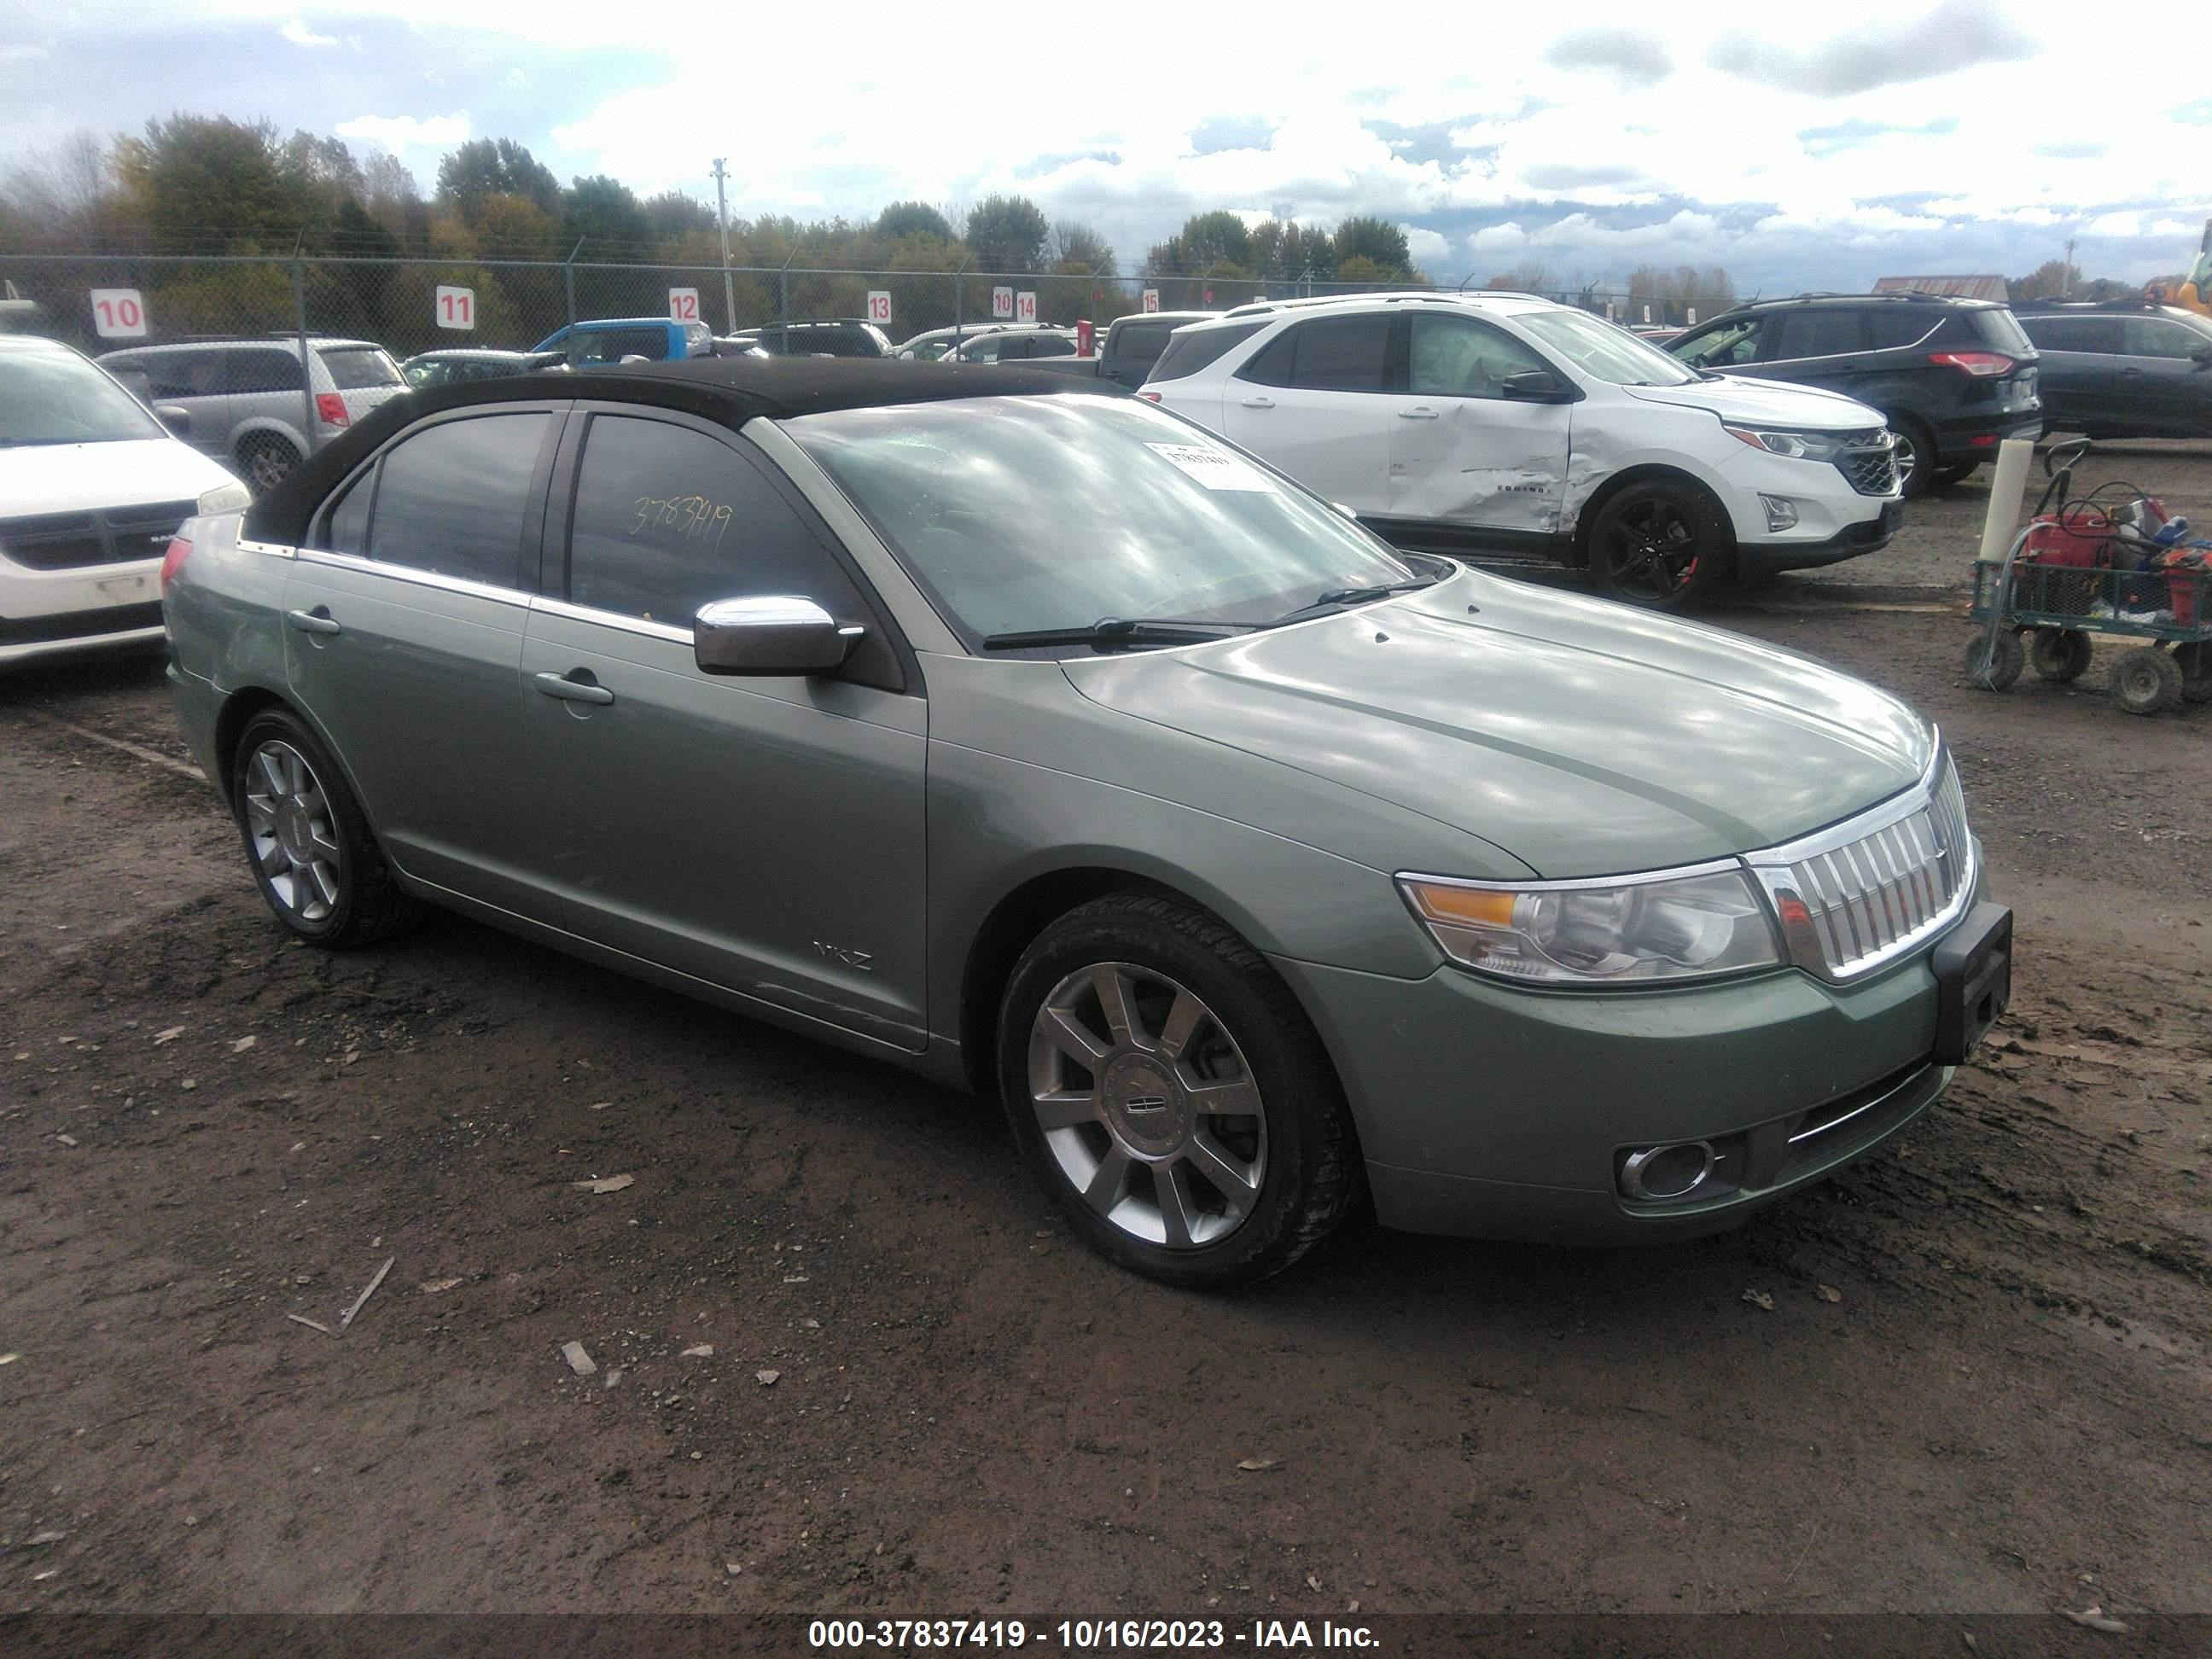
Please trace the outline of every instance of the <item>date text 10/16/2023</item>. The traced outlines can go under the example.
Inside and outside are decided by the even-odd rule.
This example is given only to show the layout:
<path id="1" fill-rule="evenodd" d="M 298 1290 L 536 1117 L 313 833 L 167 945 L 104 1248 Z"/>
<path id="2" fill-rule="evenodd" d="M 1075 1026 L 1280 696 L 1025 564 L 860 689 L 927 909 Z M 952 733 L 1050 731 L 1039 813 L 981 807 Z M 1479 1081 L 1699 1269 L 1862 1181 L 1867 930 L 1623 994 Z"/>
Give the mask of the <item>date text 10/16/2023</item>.
<path id="1" fill-rule="evenodd" d="M 1378 1644 L 1369 1626 L 1322 1620 L 1254 1620 L 1240 1626 L 1219 1620 L 1067 1620 L 1032 1623 L 1014 1620 L 968 1620 L 834 1619 L 810 1620 L 807 1644 L 814 1650 L 942 1650 L 1052 1646 L 1063 1652 L 1176 1651 L 1236 1649 L 1291 1652 L 1370 1650 Z"/>

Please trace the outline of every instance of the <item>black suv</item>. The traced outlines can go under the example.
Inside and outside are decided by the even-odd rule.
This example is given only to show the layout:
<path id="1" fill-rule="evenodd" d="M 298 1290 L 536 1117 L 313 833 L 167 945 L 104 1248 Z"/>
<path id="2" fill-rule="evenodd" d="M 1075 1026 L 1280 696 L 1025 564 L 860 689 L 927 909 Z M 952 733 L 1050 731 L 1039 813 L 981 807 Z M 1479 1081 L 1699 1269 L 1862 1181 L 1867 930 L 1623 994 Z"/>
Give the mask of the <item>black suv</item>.
<path id="1" fill-rule="evenodd" d="M 880 329 L 860 319 L 842 319 L 774 323 L 743 331 L 731 338 L 746 346 L 757 346 L 772 355 L 800 356 L 817 356 L 871 358 L 891 356 L 893 348 Z"/>
<path id="2" fill-rule="evenodd" d="M 1881 412 L 1899 439 L 1897 462 L 1905 494 L 1911 495 L 1956 482 L 1993 457 L 2003 437 L 2039 435 L 2043 421 L 2036 349 L 2008 308 L 2001 303 L 1913 292 L 1866 295 L 1812 295 L 1745 304 L 1668 340 L 1662 349 L 1694 368 L 1819 386 L 1843 393 Z"/>
<path id="3" fill-rule="evenodd" d="M 2043 301 L 2017 308 L 2021 325 L 2039 349 L 2045 419 L 2049 428 L 2084 434 L 2094 439 L 2146 437 L 2212 438 L 2212 323 L 2186 311 L 2138 299 L 2091 304 Z"/>

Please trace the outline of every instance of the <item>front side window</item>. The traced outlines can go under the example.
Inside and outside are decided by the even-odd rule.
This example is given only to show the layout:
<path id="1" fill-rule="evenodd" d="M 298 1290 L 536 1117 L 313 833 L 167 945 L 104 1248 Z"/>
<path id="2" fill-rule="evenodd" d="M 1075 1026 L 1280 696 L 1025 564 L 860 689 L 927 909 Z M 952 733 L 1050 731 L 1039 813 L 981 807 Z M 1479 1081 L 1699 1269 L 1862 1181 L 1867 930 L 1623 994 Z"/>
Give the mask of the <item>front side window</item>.
<path id="1" fill-rule="evenodd" d="M 1679 362 L 1698 368 L 1720 369 L 1747 364 L 1757 357 L 1766 319 L 1753 315 L 1718 324 L 1703 332 L 1671 344 L 1668 353 Z"/>
<path id="2" fill-rule="evenodd" d="M 517 587 L 531 483 L 551 416 L 542 410 L 472 416 L 435 424 L 402 440 L 382 459 L 368 532 L 368 553 L 374 560 L 503 587 Z"/>
<path id="3" fill-rule="evenodd" d="M 1581 310 L 1563 307 L 1514 313 L 1513 321 L 1541 345 L 1559 354 L 1590 378 L 1612 384 L 1632 386 L 1673 386 L 1690 383 L 1697 378 L 1673 357 L 1617 325 Z"/>
<path id="4" fill-rule="evenodd" d="M 301 388 L 301 362 L 295 352 L 258 347 L 231 348 L 224 356 L 220 392 L 228 394 L 254 394 L 279 392 L 299 392 Z"/>
<path id="5" fill-rule="evenodd" d="M 2124 354 L 2134 356 L 2185 360 L 2212 344 L 2212 338 L 2199 334 L 2185 325 L 2163 318 L 2132 317 L 2123 319 Z"/>
<path id="6" fill-rule="evenodd" d="M 1329 591 L 1409 582 L 1415 574 L 1382 544 L 1314 498 L 1186 423 L 1140 400 L 1074 393 L 1014 398 L 987 396 L 890 408 L 849 409 L 793 419 L 786 428 L 872 522 L 942 613 L 975 645 L 992 635 L 1085 626 L 1107 617 L 1261 623 L 1273 620 Z"/>
<path id="7" fill-rule="evenodd" d="M 1502 399 L 1505 380 L 1531 371 L 1548 373 L 1548 366 L 1527 345 L 1473 318 L 1418 311 L 1411 316 L 1407 391 L 1413 395 Z"/>
<path id="8" fill-rule="evenodd" d="M 215 395 L 222 387 L 224 376 L 223 354 L 220 349 L 204 348 L 184 350 L 150 352 L 142 360 L 152 397 L 159 401 Z"/>
<path id="9" fill-rule="evenodd" d="M 854 589 L 807 525 L 753 462 L 720 441 L 686 426 L 638 416 L 598 415 L 587 429 L 577 483 L 568 556 L 568 599 L 575 605 L 678 627 L 688 627 L 700 607 L 717 600 L 745 596 L 794 595 L 811 598 L 837 614 L 849 614 L 859 604 Z"/>

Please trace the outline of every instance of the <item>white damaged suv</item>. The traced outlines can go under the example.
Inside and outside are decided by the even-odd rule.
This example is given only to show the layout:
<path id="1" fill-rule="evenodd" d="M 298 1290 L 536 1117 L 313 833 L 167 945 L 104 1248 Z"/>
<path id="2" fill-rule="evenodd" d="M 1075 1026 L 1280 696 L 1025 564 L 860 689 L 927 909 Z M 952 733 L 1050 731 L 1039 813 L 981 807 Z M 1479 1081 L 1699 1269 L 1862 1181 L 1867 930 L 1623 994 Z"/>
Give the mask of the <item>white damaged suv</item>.
<path id="1" fill-rule="evenodd" d="M 1600 317 L 1531 295 L 1417 292 L 1250 305 L 1176 331 L 1139 394 L 1230 438 L 1405 547 L 1536 553 L 1584 568 L 1603 592 L 1652 607 L 1685 605 L 1721 578 L 1834 563 L 1883 547 L 1903 522 L 1893 442 L 1880 413 L 1835 392 L 1695 371 Z"/>

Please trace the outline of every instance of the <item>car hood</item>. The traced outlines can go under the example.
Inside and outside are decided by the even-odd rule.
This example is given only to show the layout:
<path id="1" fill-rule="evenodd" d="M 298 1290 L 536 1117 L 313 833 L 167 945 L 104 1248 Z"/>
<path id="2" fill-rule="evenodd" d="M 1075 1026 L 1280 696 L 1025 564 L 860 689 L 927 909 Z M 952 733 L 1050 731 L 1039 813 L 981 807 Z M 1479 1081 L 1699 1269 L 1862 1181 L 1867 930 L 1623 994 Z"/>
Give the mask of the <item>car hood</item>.
<path id="1" fill-rule="evenodd" d="M 124 441 L 0 447 L 0 518 L 191 500 L 235 478 L 220 465 L 173 438 L 162 437 Z"/>
<path id="2" fill-rule="evenodd" d="M 1316 621 L 1192 648 L 1066 662 L 1064 671 L 1082 696 L 1121 713 L 1280 763 L 1484 838 L 1549 878 L 1603 875 L 1700 862 L 1778 844 L 1848 817 L 1916 783 L 1933 759 L 1933 728 L 1897 699 L 1811 660 L 1741 636 L 1577 596 L 1468 574 L 1417 594 Z M 1409 846 L 1405 867 L 1419 867 L 1420 849 Z"/>
<path id="3" fill-rule="evenodd" d="M 1820 429 L 1848 429 L 1885 424 L 1885 417 L 1878 411 L 1842 394 L 1818 387 L 1725 375 L 1717 380 L 1676 386 L 1628 386 L 1622 389 L 1640 401 L 1707 410 L 1726 420 Z"/>

